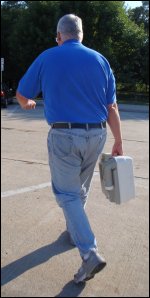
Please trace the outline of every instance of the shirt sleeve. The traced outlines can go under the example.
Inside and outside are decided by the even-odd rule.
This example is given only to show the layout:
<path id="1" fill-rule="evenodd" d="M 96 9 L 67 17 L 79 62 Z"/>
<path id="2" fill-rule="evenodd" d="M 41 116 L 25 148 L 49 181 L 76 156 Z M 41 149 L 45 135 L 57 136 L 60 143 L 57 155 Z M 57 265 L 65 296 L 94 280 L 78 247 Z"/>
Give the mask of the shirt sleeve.
<path id="1" fill-rule="evenodd" d="M 41 91 L 41 81 L 40 76 L 41 64 L 41 60 L 40 56 L 38 56 L 28 69 L 24 76 L 21 79 L 19 83 L 17 91 L 23 96 L 27 98 L 35 98 Z"/>
<path id="2" fill-rule="evenodd" d="M 111 71 L 108 82 L 108 86 L 106 96 L 107 104 L 109 104 L 107 105 L 112 104 L 116 102 L 116 85 L 115 78 L 112 71 Z"/>

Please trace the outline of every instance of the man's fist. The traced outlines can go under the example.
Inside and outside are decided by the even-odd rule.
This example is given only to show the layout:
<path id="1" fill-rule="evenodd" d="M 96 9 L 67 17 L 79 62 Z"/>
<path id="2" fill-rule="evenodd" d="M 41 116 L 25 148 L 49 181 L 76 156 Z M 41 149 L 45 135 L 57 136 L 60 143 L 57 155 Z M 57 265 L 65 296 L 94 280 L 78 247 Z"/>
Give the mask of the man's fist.
<path id="1" fill-rule="evenodd" d="M 22 108 L 26 110 L 28 110 L 35 109 L 36 103 L 34 100 L 28 99 L 26 103 L 27 104 L 22 105 Z"/>
<path id="2" fill-rule="evenodd" d="M 112 156 L 123 155 L 123 148 L 122 141 L 119 142 L 115 141 L 115 142 L 112 149 Z"/>

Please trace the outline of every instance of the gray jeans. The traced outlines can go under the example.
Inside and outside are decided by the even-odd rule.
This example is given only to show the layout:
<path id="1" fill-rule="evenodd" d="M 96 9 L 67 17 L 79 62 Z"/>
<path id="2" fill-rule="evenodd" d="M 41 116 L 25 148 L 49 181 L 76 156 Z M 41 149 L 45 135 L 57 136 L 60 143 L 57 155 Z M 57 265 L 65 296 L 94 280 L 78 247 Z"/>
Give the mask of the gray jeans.
<path id="1" fill-rule="evenodd" d="M 50 171 L 51 171 L 52 188 L 58 204 L 63 210 L 66 221 L 66 223 L 72 238 L 78 248 L 81 255 L 82 256 L 91 250 L 97 248 L 96 240 L 89 223 L 85 210 L 85 206 L 88 196 L 91 181 L 96 163 L 100 154 L 102 151 L 106 140 L 107 132 L 106 128 L 91 129 L 89 130 L 81 129 L 50 129 L 48 136 L 48 147 Z"/>

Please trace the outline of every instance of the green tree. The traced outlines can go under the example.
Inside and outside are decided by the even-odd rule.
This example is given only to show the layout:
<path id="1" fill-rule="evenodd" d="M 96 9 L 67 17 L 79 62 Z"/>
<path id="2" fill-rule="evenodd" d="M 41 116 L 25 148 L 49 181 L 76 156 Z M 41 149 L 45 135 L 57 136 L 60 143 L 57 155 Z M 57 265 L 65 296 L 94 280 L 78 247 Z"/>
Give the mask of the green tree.
<path id="1" fill-rule="evenodd" d="M 143 28 L 145 33 L 143 40 L 143 41 L 140 47 L 138 47 L 138 53 L 136 61 L 136 65 L 138 65 L 139 72 L 139 77 L 137 78 L 140 82 L 141 83 L 146 85 L 146 91 L 149 83 L 149 1 L 142 1 L 142 5 L 133 9 L 130 9 L 128 12 L 129 19 L 130 19 L 135 23 L 139 26 L 137 27 Z"/>
<path id="2" fill-rule="evenodd" d="M 143 25 L 146 33 L 150 32 L 149 31 L 149 1 L 142 1 L 142 5 L 133 9 L 130 9 L 128 13 L 130 19 L 133 21 L 139 26 Z"/>
<path id="3" fill-rule="evenodd" d="M 117 83 L 121 83 L 132 87 L 139 83 L 147 84 L 148 70 L 148 39 L 147 27 L 148 21 L 148 1 L 143 1 L 142 10 L 138 19 L 132 11 L 127 11 L 125 7 L 125 1 L 4 1 L 2 8 L 2 54 L 7 62 L 4 74 L 6 80 L 14 79 L 17 83 L 20 78 L 34 59 L 43 51 L 48 48 L 55 46 L 56 26 L 59 18 L 65 14 L 72 13 L 76 14 L 83 19 L 84 39 L 84 44 L 102 53 L 109 60 L 117 79 Z"/>
<path id="4" fill-rule="evenodd" d="M 15 59 L 16 55 L 16 53 L 13 57 L 10 50 L 11 46 L 11 37 L 13 38 L 15 32 L 14 31 L 15 25 L 17 24 L 17 20 L 20 18 L 21 10 L 22 10 L 20 5 L 18 5 L 18 1 L 4 1 L 1 11 L 1 56 L 4 57 L 5 63 L 3 76 L 3 80 L 6 82 L 12 87 L 12 82 L 14 83 L 16 79 L 16 77 L 14 73 L 16 72 L 17 63 L 17 59 Z M 16 45 L 13 46 L 16 48 Z"/>

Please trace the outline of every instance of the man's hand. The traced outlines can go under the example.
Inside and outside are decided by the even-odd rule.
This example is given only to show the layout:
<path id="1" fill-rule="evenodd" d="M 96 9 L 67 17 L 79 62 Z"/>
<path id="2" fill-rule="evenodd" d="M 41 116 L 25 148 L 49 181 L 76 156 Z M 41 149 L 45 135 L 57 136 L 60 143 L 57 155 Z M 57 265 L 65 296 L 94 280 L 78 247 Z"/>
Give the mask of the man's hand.
<path id="1" fill-rule="evenodd" d="M 26 103 L 26 104 L 21 105 L 22 108 L 26 110 L 28 110 L 35 109 L 36 103 L 34 100 L 28 99 Z"/>
<path id="2" fill-rule="evenodd" d="M 27 98 L 23 96 L 18 92 L 16 93 L 16 97 L 22 109 L 28 110 L 35 109 L 36 103 L 34 100 L 30 99 Z"/>
<path id="3" fill-rule="evenodd" d="M 112 156 L 124 155 L 123 154 L 123 149 L 122 142 L 119 142 L 115 141 L 115 142 L 112 149 Z"/>

